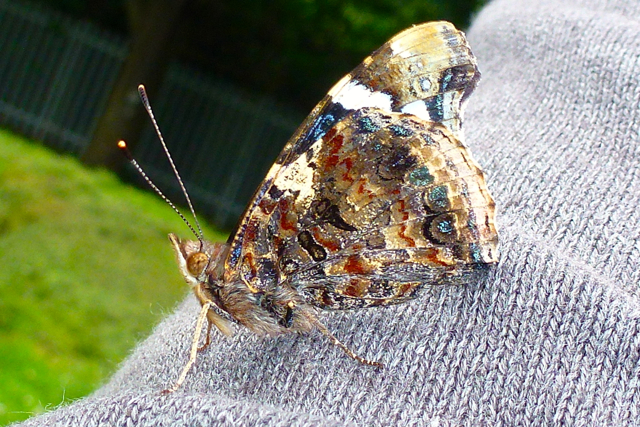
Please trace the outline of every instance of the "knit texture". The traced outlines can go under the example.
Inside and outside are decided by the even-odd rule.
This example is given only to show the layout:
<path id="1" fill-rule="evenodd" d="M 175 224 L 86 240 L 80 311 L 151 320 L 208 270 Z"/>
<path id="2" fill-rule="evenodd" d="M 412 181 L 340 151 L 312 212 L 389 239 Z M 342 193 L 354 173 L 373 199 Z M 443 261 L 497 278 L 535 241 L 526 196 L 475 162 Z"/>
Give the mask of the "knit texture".
<path id="1" fill-rule="evenodd" d="M 181 390 L 164 397 L 158 392 L 174 383 L 187 358 L 199 305 L 192 295 L 141 344 L 106 385 L 90 397 L 24 422 L 23 426 L 123 426 L 262 425 L 266 426 L 385 425 L 640 425 L 640 307 L 638 302 L 640 277 L 640 1 L 495 0 L 479 14 L 467 36 L 484 76 L 466 111 L 467 144 L 487 173 L 489 186 L 497 203 L 502 262 L 477 282 L 465 286 L 431 287 L 419 299 L 393 307 L 323 314 L 322 321 L 360 355 L 386 363 L 384 371 L 355 363 L 318 333 L 262 339 L 242 329 L 231 339 L 214 332 L 212 346 L 201 354 Z"/>

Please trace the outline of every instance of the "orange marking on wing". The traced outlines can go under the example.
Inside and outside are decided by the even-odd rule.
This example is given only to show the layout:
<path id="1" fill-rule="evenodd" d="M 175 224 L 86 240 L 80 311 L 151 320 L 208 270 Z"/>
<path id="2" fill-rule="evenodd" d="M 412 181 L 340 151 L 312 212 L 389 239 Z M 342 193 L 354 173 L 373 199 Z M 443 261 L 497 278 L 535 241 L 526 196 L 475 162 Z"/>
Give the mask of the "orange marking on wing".
<path id="1" fill-rule="evenodd" d="M 404 283 L 406 284 L 402 284 L 398 289 L 398 291 L 397 295 L 399 296 L 403 296 L 407 294 L 411 291 L 412 291 L 415 286 L 415 284 L 411 283 Z"/>
<path id="2" fill-rule="evenodd" d="M 277 205 L 276 201 L 269 197 L 265 197 L 260 201 L 259 206 L 260 208 L 265 215 L 270 215 L 273 211 Z"/>
<path id="3" fill-rule="evenodd" d="M 334 132 L 329 134 L 330 138 L 325 138 L 325 139 L 329 152 L 324 164 L 324 171 L 330 171 L 336 167 L 340 160 L 340 156 L 337 154 L 343 146 L 344 136 L 340 134 L 335 135 L 335 129 Z"/>
<path id="4" fill-rule="evenodd" d="M 325 162 L 324 169 L 326 171 L 330 171 L 335 168 L 341 158 L 337 155 L 332 155 L 327 158 Z"/>
<path id="5" fill-rule="evenodd" d="M 345 272 L 352 274 L 365 274 L 371 271 L 367 268 L 367 267 L 363 262 L 362 258 L 357 255 L 352 255 L 348 257 L 344 267 Z"/>
<path id="6" fill-rule="evenodd" d="M 337 132 L 337 128 L 333 127 L 325 134 L 323 138 L 325 141 L 329 141 L 330 140 L 334 137 Z"/>
<path id="7" fill-rule="evenodd" d="M 288 199 L 283 198 L 279 200 L 280 220 L 280 226 L 282 230 L 297 231 L 296 223 L 290 219 L 289 214 L 289 208 L 290 208 Z"/>
<path id="8" fill-rule="evenodd" d="M 438 250 L 434 248 L 428 248 L 426 252 L 426 257 L 428 261 L 434 264 L 438 264 L 444 266 L 448 266 L 451 264 L 440 259 L 438 255 Z"/>
<path id="9" fill-rule="evenodd" d="M 404 224 L 400 226 L 400 229 L 399 236 L 407 242 L 409 247 L 415 247 L 415 240 L 409 236 L 408 237 L 405 233 L 408 227 Z"/>
<path id="10" fill-rule="evenodd" d="M 353 160 L 350 158 L 346 158 L 340 163 L 345 166 L 346 170 L 342 177 L 346 181 L 354 182 L 354 180 L 350 175 L 351 170 L 353 165 Z"/>
<path id="11" fill-rule="evenodd" d="M 409 247 L 415 247 L 416 244 L 413 238 L 405 234 L 407 230 L 407 225 L 403 223 L 400 227 L 399 236 L 407 242 Z M 399 206 L 398 211 L 402 216 L 402 221 L 405 221 L 409 219 L 409 213 L 404 209 L 406 208 L 404 200 L 399 200 Z"/>
<path id="12" fill-rule="evenodd" d="M 256 225 L 254 221 L 249 221 L 245 229 L 244 236 L 245 240 L 250 241 L 254 241 L 256 237 L 256 229 L 257 229 Z"/>
<path id="13" fill-rule="evenodd" d="M 317 243 L 319 244 L 330 251 L 330 252 L 334 252 L 340 249 L 340 244 L 337 242 L 332 240 L 324 239 L 323 233 L 322 235 L 319 231 L 320 230 L 315 229 L 312 234 Z"/>
<path id="14" fill-rule="evenodd" d="M 360 243 L 355 243 L 351 245 L 351 250 L 352 250 L 356 251 L 361 250 L 365 248 L 365 245 L 364 245 Z"/>
<path id="15" fill-rule="evenodd" d="M 249 267 L 253 278 L 257 275 L 257 271 L 253 257 L 253 254 L 249 252 L 250 253 L 246 253 L 243 259 L 243 263 L 246 263 Z"/>
<path id="16" fill-rule="evenodd" d="M 344 295 L 352 297 L 362 297 L 368 288 L 368 281 L 359 280 L 353 277 L 350 282 L 344 289 L 341 293 Z"/>
<path id="17" fill-rule="evenodd" d="M 408 213 L 405 209 L 405 201 L 403 200 L 399 200 L 399 202 L 400 206 L 398 210 L 402 215 L 402 220 L 405 221 L 409 219 L 409 211 Z"/>
<path id="18" fill-rule="evenodd" d="M 366 192 L 366 196 L 371 200 L 375 197 L 375 193 L 366 187 L 368 183 L 366 179 L 361 179 L 358 187 L 356 191 L 359 194 L 365 194 Z"/>
<path id="19" fill-rule="evenodd" d="M 339 152 L 343 145 L 344 141 L 344 136 L 340 134 L 334 136 L 329 140 L 328 140 L 327 144 L 330 148 L 330 154 L 335 154 Z"/>

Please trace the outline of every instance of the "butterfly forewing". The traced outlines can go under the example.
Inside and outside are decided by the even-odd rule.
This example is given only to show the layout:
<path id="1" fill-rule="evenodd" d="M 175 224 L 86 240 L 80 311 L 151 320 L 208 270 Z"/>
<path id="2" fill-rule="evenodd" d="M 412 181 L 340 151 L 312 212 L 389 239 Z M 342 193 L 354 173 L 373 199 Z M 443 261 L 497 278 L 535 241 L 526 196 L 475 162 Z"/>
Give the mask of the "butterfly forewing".
<path id="1" fill-rule="evenodd" d="M 474 89 L 480 77 L 475 58 L 471 52 L 463 33 L 457 30 L 449 22 L 434 22 L 413 27 L 397 35 L 370 56 L 357 68 L 343 79 L 350 81 L 351 86 L 358 85 L 389 96 L 389 105 L 387 110 L 415 115 L 429 121 L 443 123 L 456 135 L 460 128 L 462 104 Z M 340 83 L 330 93 L 337 100 L 348 98 Z"/>

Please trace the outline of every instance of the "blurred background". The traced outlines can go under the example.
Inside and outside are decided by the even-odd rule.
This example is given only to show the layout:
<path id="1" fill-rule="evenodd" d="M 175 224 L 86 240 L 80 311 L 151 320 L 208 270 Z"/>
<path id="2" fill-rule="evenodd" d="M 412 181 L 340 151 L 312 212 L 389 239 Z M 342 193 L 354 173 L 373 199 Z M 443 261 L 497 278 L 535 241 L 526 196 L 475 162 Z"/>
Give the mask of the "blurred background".
<path id="1" fill-rule="evenodd" d="M 100 1 L 60 0 L 40 1 L 0 0 L 0 425 L 20 420 L 90 393 L 103 383 L 132 349 L 188 292 L 177 270 L 166 236 L 170 231 L 188 237 L 188 230 L 174 213 L 146 188 L 115 147 L 116 140 L 126 139 L 135 156 L 155 182 L 172 199 L 180 204 L 183 199 L 137 94 L 137 84 L 145 83 L 159 124 L 200 216 L 209 222 L 204 234 L 211 240 L 223 240 L 278 153 L 298 125 L 332 85 L 390 37 L 410 25 L 432 20 L 447 20 L 464 30 L 484 1 L 462 0 L 104 0 Z"/>

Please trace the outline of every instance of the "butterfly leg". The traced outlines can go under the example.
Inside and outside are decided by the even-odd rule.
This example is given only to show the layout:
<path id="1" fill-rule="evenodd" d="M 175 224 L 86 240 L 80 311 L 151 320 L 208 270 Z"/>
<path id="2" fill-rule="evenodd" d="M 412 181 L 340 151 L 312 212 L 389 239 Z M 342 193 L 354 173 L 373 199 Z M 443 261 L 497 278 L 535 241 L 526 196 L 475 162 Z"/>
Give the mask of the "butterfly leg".
<path id="1" fill-rule="evenodd" d="M 200 352 L 206 349 L 210 344 L 210 337 L 212 326 L 212 322 L 208 320 L 207 325 L 206 339 L 205 342 L 202 346 L 198 347 L 198 352 Z"/>
<path id="2" fill-rule="evenodd" d="M 332 341 L 333 344 L 337 346 L 345 352 L 348 356 L 357 361 L 363 364 L 383 368 L 384 366 L 382 363 L 364 358 L 358 355 L 352 350 L 339 340 L 330 332 L 326 326 L 321 323 L 318 319 L 311 315 L 308 315 L 309 319 L 318 329 L 321 332 Z"/>
<path id="3" fill-rule="evenodd" d="M 202 307 L 196 324 L 196 328 L 191 347 L 190 356 L 188 361 L 175 384 L 170 388 L 163 391 L 162 394 L 168 394 L 176 391 L 182 384 L 196 359 L 199 347 L 198 345 L 200 338 L 202 327 L 212 303 L 207 301 Z"/>

